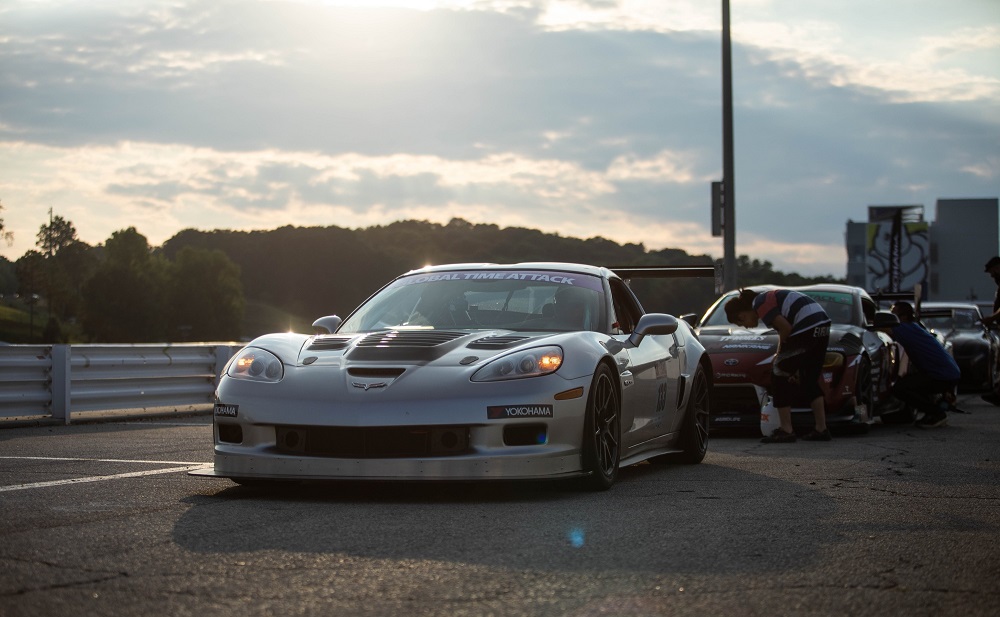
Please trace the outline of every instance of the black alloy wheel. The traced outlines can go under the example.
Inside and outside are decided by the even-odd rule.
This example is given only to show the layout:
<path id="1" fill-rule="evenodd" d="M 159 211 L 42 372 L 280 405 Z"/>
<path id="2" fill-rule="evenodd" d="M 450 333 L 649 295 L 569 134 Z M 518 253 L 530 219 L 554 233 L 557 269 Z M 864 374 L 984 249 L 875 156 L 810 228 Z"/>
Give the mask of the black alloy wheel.
<path id="1" fill-rule="evenodd" d="M 691 389 L 684 412 L 678 444 L 681 451 L 652 457 L 649 462 L 656 464 L 674 463 L 695 464 L 702 462 L 707 453 L 709 434 L 710 402 L 710 389 L 703 369 L 699 366 L 691 381 Z"/>
<path id="2" fill-rule="evenodd" d="M 589 395 L 583 437 L 583 468 L 591 474 L 585 479 L 586 488 L 599 491 L 609 489 L 617 478 L 621 453 L 620 448 L 621 425 L 620 402 L 614 383 L 611 369 L 606 364 L 600 364 L 595 372 Z"/>

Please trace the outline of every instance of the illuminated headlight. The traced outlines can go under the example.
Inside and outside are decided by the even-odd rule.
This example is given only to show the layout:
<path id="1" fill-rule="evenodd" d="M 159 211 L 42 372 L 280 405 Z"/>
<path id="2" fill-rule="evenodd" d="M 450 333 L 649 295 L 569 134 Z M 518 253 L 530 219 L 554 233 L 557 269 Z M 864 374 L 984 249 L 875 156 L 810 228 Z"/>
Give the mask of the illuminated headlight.
<path id="1" fill-rule="evenodd" d="M 523 351 L 503 356 L 495 359 L 485 365 L 473 375 L 472 381 L 483 382 L 532 377 L 548 374 L 557 370 L 563 361 L 563 350 L 556 346 L 547 346 Z"/>
<path id="2" fill-rule="evenodd" d="M 247 348 L 239 352 L 230 365 L 226 375 L 233 378 L 267 382 L 279 382 L 283 376 L 283 366 L 280 360 L 273 354 L 262 349 L 252 348 Z"/>
<path id="3" fill-rule="evenodd" d="M 825 369 L 831 369 L 843 366 L 844 362 L 844 357 L 842 354 L 834 352 L 827 352 L 825 355 L 823 367 Z"/>

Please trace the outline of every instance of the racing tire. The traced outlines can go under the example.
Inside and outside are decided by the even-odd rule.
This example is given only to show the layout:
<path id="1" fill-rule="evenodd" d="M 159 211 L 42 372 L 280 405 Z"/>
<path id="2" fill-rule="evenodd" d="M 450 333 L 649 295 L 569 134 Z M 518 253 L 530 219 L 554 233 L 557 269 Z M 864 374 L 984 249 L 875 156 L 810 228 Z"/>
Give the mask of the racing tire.
<path id="1" fill-rule="evenodd" d="M 582 457 L 583 470 L 590 473 L 583 480 L 584 488 L 595 491 L 603 491 L 609 489 L 617 479 L 621 453 L 621 419 L 619 395 L 615 387 L 611 369 L 602 362 L 595 372 L 589 393 L 583 432 Z"/>
<path id="2" fill-rule="evenodd" d="M 661 455 L 650 459 L 651 463 L 659 464 L 664 463 L 696 464 L 702 462 L 706 455 L 708 449 L 710 408 L 710 393 L 707 379 L 702 368 L 698 367 L 692 379 L 691 391 L 684 411 L 678 444 L 680 452 Z"/>

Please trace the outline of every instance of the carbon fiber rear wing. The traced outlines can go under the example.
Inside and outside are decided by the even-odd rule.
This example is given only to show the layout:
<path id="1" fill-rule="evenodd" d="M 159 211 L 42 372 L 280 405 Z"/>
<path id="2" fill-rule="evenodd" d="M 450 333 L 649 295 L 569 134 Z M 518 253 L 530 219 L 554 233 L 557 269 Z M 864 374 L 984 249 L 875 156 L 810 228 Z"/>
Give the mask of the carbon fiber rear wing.
<path id="1" fill-rule="evenodd" d="M 704 265 L 664 266 L 631 266 L 609 267 L 608 269 L 612 271 L 627 282 L 631 279 L 640 278 L 689 278 L 714 277 L 716 294 L 722 292 L 722 281 L 723 265 L 707 264 Z"/>

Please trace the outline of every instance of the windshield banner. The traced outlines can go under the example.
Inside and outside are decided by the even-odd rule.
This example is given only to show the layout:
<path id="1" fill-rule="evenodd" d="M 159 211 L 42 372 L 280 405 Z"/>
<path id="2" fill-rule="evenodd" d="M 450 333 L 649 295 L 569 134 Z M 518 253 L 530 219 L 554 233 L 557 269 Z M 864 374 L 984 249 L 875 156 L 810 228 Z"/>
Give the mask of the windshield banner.
<path id="1" fill-rule="evenodd" d="M 397 280 L 395 285 L 408 285 L 444 281 L 520 281 L 528 283 L 553 284 L 587 288 L 599 292 L 604 292 L 601 280 L 597 277 L 584 274 L 553 271 L 480 270 L 475 271 L 445 271 L 407 276 Z"/>

